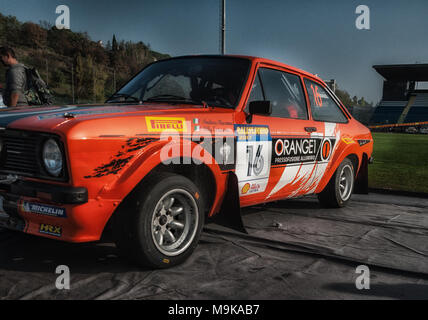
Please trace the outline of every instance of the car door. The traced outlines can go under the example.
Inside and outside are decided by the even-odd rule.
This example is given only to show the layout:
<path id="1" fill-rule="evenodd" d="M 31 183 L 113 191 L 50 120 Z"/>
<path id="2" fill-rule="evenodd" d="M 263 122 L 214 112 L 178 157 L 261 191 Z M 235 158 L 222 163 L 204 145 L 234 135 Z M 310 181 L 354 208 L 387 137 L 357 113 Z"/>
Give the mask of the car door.
<path id="1" fill-rule="evenodd" d="M 250 101 L 266 100 L 271 102 L 272 110 L 272 115 L 253 115 L 251 123 L 245 126 L 247 130 L 259 131 L 263 130 L 264 134 L 255 135 L 256 141 L 251 141 L 248 137 L 241 139 L 238 133 L 237 168 L 236 172 L 239 182 L 241 201 L 243 205 L 286 197 L 291 195 L 298 189 L 308 182 L 313 170 L 301 163 L 304 156 L 303 162 L 315 161 L 317 145 L 315 140 L 311 140 L 311 135 L 316 129 L 309 118 L 305 95 L 300 74 L 261 65 L 255 77 L 251 94 L 247 104 L 247 109 Z M 259 168 L 255 172 L 252 168 Z M 262 165 L 264 170 L 259 170 Z"/>
<path id="2" fill-rule="evenodd" d="M 313 179 L 313 188 L 316 188 L 326 174 L 330 163 L 339 145 L 342 141 L 347 144 L 353 142 L 347 139 L 343 135 L 344 127 L 349 122 L 348 118 L 334 97 L 321 83 L 305 77 L 304 82 L 310 108 L 310 115 L 313 121 L 313 126 L 317 126 L 317 132 L 313 134 L 314 138 L 316 135 L 321 142 L 319 154 L 317 158 L 316 169 Z M 311 187 L 311 192 L 315 191 Z"/>

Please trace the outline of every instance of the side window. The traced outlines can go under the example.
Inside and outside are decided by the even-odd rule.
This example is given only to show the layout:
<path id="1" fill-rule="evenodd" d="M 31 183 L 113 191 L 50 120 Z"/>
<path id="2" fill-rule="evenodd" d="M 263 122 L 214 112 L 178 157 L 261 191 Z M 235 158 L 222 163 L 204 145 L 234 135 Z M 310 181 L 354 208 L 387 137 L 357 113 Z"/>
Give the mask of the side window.
<path id="1" fill-rule="evenodd" d="M 263 91 L 261 86 L 259 74 L 257 74 L 255 79 L 253 83 L 252 89 L 250 95 L 247 105 L 245 109 L 248 110 L 250 102 L 255 101 L 262 101 L 264 100 Z"/>
<path id="2" fill-rule="evenodd" d="M 272 117 L 302 119 L 308 119 L 306 104 L 302 86 L 299 76 L 276 70 L 265 68 L 261 68 L 259 71 L 265 94 L 265 99 L 271 101 L 272 107 Z"/>
<path id="3" fill-rule="evenodd" d="M 312 116 L 314 120 L 319 121 L 331 122 L 342 123 L 346 123 L 347 119 L 340 108 L 336 103 L 330 96 L 326 90 L 320 85 L 312 81 L 305 79 L 305 84 L 307 91 L 311 107 Z"/>

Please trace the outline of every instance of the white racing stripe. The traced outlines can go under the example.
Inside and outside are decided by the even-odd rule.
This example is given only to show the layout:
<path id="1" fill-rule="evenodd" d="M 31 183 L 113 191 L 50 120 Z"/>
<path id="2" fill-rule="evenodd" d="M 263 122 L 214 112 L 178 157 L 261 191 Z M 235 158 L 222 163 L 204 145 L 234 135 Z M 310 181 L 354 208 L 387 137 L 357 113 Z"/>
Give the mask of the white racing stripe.
<path id="1" fill-rule="evenodd" d="M 312 181 L 313 187 L 309 190 L 307 194 L 311 194 L 314 193 L 320 182 L 324 176 L 325 173 L 329 164 L 329 162 L 323 162 L 317 164 L 316 173 L 315 171 L 314 177 Z M 330 158 L 331 160 L 339 144 L 340 140 L 340 131 L 336 129 L 338 128 L 336 123 L 325 123 L 325 137 L 336 137 L 336 143 L 331 153 Z M 321 153 L 321 148 L 320 151 Z M 310 186 L 309 184 L 308 187 Z"/>
<path id="2" fill-rule="evenodd" d="M 303 190 L 309 186 L 312 180 L 311 178 L 315 169 L 316 165 L 317 164 L 314 163 L 310 164 L 304 164 L 298 174 L 296 178 L 296 181 L 301 181 L 301 186 L 294 191 L 289 197 L 293 197 Z"/>
<path id="3" fill-rule="evenodd" d="M 301 165 L 296 165 L 292 166 L 287 166 L 285 167 L 281 177 L 277 184 L 270 193 L 267 198 L 269 198 L 274 194 L 276 193 L 284 187 L 289 184 L 295 180 L 297 174 L 301 167 Z"/>
<path id="4" fill-rule="evenodd" d="M 314 177 L 311 183 L 313 184 L 313 187 L 306 193 L 308 194 L 310 194 L 314 193 L 319 184 L 321 180 L 324 175 L 328 165 L 328 162 L 324 162 L 322 163 L 318 163 L 317 166 L 316 171 L 314 175 Z"/>
<path id="5" fill-rule="evenodd" d="M 332 123 L 326 122 L 325 125 L 325 137 L 331 137 L 336 135 L 336 131 L 337 125 L 336 123 Z"/>

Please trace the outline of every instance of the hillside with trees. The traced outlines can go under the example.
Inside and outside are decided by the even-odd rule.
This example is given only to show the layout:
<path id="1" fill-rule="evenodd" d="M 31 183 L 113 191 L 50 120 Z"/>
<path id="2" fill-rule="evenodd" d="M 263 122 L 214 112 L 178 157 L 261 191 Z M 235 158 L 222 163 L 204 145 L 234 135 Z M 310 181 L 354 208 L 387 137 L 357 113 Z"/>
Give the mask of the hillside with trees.
<path id="1" fill-rule="evenodd" d="M 14 48 L 20 62 L 28 66 L 36 67 L 54 95 L 57 103 L 73 103 L 102 102 L 147 64 L 157 60 L 163 59 L 170 56 L 151 50 L 150 45 L 142 42 L 118 41 L 114 35 L 106 45 L 91 40 L 87 33 L 75 32 L 68 30 L 60 30 L 44 21 L 38 24 L 30 22 L 22 23 L 12 16 L 5 16 L 0 13 L 0 46 L 6 45 Z M 1 65 L 0 70 L 0 83 L 4 84 L 5 70 Z"/>

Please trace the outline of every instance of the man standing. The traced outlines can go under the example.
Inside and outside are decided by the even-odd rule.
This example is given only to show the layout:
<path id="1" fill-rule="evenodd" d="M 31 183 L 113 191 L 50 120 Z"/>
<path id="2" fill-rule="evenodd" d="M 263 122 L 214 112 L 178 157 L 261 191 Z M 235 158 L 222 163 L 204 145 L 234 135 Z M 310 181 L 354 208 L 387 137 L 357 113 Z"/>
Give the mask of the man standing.
<path id="1" fill-rule="evenodd" d="M 26 105 L 28 105 L 27 101 L 24 95 L 26 89 L 27 83 L 26 73 L 24 65 L 18 62 L 15 53 L 13 49 L 8 47 L 0 47 L 0 55 L 1 61 L 4 66 L 8 67 L 6 74 L 6 83 L 3 95 L 3 99 L 6 106 L 11 107 Z"/>

